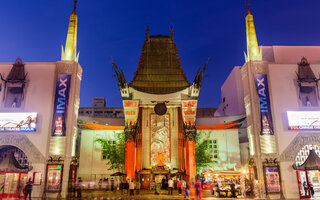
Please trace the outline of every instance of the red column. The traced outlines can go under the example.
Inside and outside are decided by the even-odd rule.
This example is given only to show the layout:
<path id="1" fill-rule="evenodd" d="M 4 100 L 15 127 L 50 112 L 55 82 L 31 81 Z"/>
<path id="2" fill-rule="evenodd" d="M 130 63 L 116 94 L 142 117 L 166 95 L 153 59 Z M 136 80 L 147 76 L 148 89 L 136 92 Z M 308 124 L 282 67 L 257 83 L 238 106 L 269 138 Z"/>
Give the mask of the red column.
<path id="1" fill-rule="evenodd" d="M 187 182 L 190 183 L 192 181 L 197 181 L 195 180 L 196 174 L 196 167 L 195 150 L 195 143 L 194 139 L 190 140 L 188 137 L 186 140 L 186 166 Z"/>
<path id="2" fill-rule="evenodd" d="M 125 154 L 125 170 L 126 178 L 129 177 L 130 177 L 130 180 L 134 180 L 135 174 L 135 144 L 134 140 L 128 140 L 126 141 Z"/>

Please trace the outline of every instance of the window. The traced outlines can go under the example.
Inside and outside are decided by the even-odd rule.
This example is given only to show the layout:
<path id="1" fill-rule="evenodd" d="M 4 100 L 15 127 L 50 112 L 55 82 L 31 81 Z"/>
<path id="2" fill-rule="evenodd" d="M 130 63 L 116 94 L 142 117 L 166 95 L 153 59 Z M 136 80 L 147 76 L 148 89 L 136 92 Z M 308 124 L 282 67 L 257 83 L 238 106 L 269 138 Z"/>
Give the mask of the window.
<path id="1" fill-rule="evenodd" d="M 217 140 L 213 139 L 215 140 L 208 140 L 208 153 L 210 154 L 210 158 L 215 160 L 218 159 L 218 149 Z"/>
<path id="2" fill-rule="evenodd" d="M 301 86 L 300 89 L 300 97 L 302 105 L 302 106 L 307 107 L 318 106 L 316 90 L 317 89 L 313 86 Z"/>
<path id="3" fill-rule="evenodd" d="M 21 87 L 8 87 L 6 92 L 5 101 L 5 107 L 9 108 L 17 108 L 21 107 L 21 105 L 23 98 L 23 88 Z"/>

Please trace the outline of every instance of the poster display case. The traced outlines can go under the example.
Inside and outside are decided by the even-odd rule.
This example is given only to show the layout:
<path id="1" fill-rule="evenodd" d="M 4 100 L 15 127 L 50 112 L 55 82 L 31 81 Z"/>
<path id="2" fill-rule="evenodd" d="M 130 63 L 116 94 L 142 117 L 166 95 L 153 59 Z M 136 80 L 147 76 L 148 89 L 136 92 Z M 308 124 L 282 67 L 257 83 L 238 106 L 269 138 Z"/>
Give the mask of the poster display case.
<path id="1" fill-rule="evenodd" d="M 280 191 L 280 182 L 279 167 L 277 166 L 267 166 L 265 167 L 266 183 L 266 188 L 268 193 L 279 193 Z"/>
<path id="2" fill-rule="evenodd" d="M 47 174 L 46 187 L 46 191 L 49 192 L 57 192 L 61 191 L 62 180 L 63 166 L 62 164 L 48 164 L 47 167 Z"/>

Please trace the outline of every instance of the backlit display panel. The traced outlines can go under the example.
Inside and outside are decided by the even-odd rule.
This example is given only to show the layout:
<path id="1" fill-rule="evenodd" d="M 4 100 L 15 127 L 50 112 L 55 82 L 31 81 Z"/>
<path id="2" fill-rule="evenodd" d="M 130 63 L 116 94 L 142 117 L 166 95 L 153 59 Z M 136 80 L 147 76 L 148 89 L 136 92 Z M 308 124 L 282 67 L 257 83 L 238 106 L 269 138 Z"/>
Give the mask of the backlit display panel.
<path id="1" fill-rule="evenodd" d="M 320 130 L 320 111 L 289 111 L 287 112 L 288 122 L 288 126 L 289 130 Z"/>
<path id="2" fill-rule="evenodd" d="M 35 132 L 36 130 L 37 113 L 0 113 L 0 132 Z"/>

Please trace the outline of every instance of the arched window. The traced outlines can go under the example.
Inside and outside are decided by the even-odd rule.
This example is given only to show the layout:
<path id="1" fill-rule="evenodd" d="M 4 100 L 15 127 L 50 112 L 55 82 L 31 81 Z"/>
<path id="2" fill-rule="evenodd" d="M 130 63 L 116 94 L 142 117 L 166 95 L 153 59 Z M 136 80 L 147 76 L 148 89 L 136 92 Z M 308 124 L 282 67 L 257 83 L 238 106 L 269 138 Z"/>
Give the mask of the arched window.
<path id="1" fill-rule="evenodd" d="M 310 152 L 310 150 L 314 149 L 317 155 L 320 157 L 320 147 L 319 145 L 315 145 L 309 144 L 310 145 L 305 145 L 298 153 L 295 159 L 295 163 L 297 166 L 301 166 L 305 161 L 308 157 Z"/>

